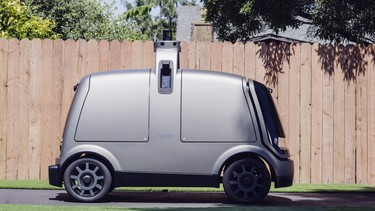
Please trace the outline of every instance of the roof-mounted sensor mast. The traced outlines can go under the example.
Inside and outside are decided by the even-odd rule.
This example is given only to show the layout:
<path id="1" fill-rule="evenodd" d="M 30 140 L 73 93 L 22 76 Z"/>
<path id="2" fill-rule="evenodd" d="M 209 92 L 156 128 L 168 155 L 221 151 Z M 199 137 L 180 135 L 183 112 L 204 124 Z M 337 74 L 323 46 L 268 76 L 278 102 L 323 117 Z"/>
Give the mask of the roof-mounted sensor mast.
<path id="1" fill-rule="evenodd" d="M 158 77 L 158 90 L 160 94 L 169 94 L 173 92 L 173 83 L 174 77 L 179 67 L 179 60 L 178 55 L 181 50 L 180 47 L 180 42 L 176 41 L 172 41 L 172 31 L 166 29 L 163 33 L 163 41 L 156 41 L 154 44 L 154 51 L 156 54 L 155 63 L 155 67 L 156 73 Z"/>

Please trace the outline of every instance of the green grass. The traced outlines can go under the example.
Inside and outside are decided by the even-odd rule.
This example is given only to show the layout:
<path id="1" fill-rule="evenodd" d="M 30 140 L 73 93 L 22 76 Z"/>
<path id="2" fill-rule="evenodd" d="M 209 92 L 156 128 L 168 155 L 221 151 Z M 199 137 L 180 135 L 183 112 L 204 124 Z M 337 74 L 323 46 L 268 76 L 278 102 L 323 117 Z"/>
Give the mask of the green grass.
<path id="1" fill-rule="evenodd" d="M 367 185 L 353 184 L 296 184 L 290 187 L 276 189 L 271 187 L 271 192 L 301 193 L 327 192 L 375 192 L 375 188 Z M 0 180 L 0 189 L 61 189 L 61 188 L 50 186 L 47 180 Z M 125 188 L 117 188 L 117 190 L 132 191 L 159 191 L 180 192 L 223 192 L 222 186 L 221 188 L 188 188 L 154 187 L 141 187 L 143 188 L 135 187 L 127 187 Z"/>

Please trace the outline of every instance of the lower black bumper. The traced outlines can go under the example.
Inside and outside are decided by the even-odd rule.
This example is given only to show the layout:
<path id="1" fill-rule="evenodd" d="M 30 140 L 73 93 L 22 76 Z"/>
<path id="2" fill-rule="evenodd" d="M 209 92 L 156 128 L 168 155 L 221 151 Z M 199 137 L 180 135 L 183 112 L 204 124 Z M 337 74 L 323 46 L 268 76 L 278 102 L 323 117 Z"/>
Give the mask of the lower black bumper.
<path id="1" fill-rule="evenodd" d="M 292 185 L 293 184 L 294 176 L 294 163 L 293 161 L 288 159 L 288 160 L 279 161 L 277 164 L 278 172 L 275 177 L 275 188 L 287 187 Z"/>
<path id="2" fill-rule="evenodd" d="M 279 176 L 281 177 L 276 177 L 275 188 L 288 187 L 292 185 L 293 183 L 293 176 Z"/>
<path id="3" fill-rule="evenodd" d="M 55 186 L 62 187 L 62 179 L 60 175 L 61 175 L 60 173 L 60 169 L 59 165 L 52 165 L 50 166 L 49 167 L 49 184 Z"/>

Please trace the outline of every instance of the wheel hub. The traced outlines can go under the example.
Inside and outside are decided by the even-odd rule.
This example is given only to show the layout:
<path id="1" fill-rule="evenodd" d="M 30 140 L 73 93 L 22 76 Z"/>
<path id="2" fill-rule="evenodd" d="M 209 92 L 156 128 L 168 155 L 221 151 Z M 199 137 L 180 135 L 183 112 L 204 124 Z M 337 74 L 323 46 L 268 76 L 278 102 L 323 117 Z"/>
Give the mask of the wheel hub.
<path id="1" fill-rule="evenodd" d="M 92 179 L 90 175 L 85 175 L 82 180 L 85 185 L 89 185 L 91 183 Z"/>
<path id="2" fill-rule="evenodd" d="M 97 183 L 97 179 L 95 177 L 92 173 L 91 170 L 87 170 L 81 173 L 80 173 L 79 177 L 80 179 L 78 180 L 79 186 L 80 186 L 82 190 L 91 190 L 95 187 Z"/>
<path id="3" fill-rule="evenodd" d="M 251 185 L 254 181 L 251 177 L 247 176 L 244 176 L 241 180 L 242 184 L 246 186 L 247 186 Z"/>
<path id="4" fill-rule="evenodd" d="M 245 191 L 250 191 L 254 189 L 256 185 L 257 181 L 255 177 L 250 174 L 242 174 L 238 179 L 238 183 L 240 184 L 240 188 Z"/>

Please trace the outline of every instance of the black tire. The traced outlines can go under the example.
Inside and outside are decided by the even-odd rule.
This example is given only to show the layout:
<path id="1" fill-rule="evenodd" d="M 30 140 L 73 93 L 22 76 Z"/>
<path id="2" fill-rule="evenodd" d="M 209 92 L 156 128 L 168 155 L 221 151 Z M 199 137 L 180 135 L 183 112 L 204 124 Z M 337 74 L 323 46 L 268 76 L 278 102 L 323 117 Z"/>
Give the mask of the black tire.
<path id="1" fill-rule="evenodd" d="M 256 203 L 264 199 L 267 195 L 269 191 L 271 183 L 271 180 L 269 172 L 263 162 L 253 158 L 250 158 L 237 161 L 233 163 L 225 170 L 223 180 L 224 189 L 228 197 L 232 200 L 237 203 L 246 204 Z"/>
<path id="2" fill-rule="evenodd" d="M 111 174 L 107 167 L 104 164 L 97 160 L 89 158 L 83 158 L 75 161 L 68 166 L 64 173 L 64 185 L 67 192 L 75 199 L 82 202 L 90 202 L 97 201 L 103 198 L 108 192 L 112 186 L 112 179 Z"/>

